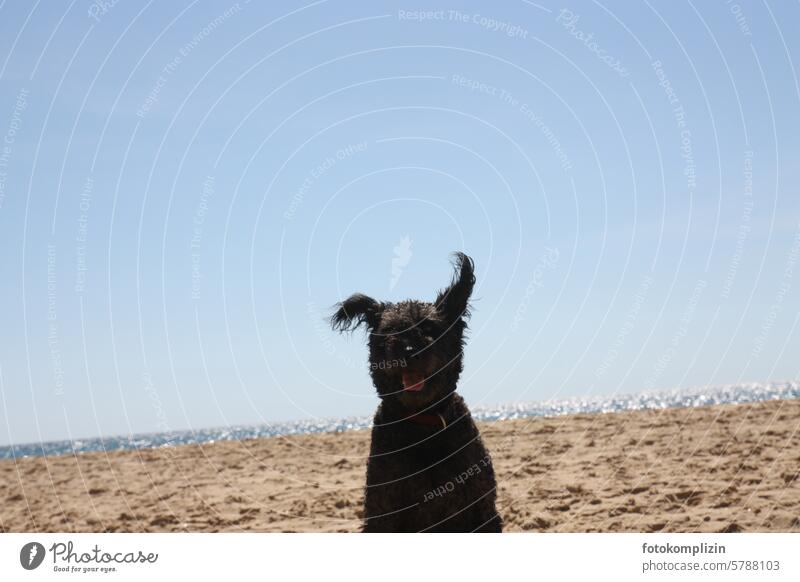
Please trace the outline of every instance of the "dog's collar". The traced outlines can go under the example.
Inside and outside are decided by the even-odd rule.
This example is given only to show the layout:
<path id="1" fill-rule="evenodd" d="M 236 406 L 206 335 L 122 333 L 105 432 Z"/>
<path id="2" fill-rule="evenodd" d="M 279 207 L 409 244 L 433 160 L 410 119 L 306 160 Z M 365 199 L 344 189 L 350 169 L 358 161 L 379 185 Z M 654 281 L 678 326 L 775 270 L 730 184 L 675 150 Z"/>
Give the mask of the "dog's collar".
<path id="1" fill-rule="evenodd" d="M 438 413 L 432 414 L 416 414 L 408 417 L 407 420 L 415 424 L 443 429 L 447 428 L 447 423 L 443 415 Z"/>

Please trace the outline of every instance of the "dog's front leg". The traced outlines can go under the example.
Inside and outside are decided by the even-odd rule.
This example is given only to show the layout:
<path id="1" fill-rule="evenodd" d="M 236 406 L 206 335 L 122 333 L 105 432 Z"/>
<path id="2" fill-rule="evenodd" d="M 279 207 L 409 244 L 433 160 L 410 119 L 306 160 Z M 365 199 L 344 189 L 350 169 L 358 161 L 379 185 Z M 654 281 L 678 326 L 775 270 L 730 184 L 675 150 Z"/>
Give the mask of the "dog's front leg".
<path id="1" fill-rule="evenodd" d="M 394 495 L 396 491 L 390 485 L 378 483 L 375 477 L 379 476 L 385 479 L 387 473 L 385 468 L 379 466 L 384 463 L 372 457 L 368 463 L 362 531 L 366 533 L 389 532 L 396 532 L 403 531 L 403 518 L 402 511 L 398 512 Z"/>

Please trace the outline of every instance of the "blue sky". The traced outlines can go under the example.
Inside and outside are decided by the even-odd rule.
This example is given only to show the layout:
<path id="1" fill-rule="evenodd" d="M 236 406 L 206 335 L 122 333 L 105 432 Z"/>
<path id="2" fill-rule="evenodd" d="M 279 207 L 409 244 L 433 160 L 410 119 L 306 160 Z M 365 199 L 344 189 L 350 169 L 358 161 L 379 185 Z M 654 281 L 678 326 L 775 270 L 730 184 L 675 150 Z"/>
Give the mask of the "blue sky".
<path id="1" fill-rule="evenodd" d="M 429 299 L 449 280 L 448 254 L 461 249 L 476 259 L 478 281 L 461 391 L 472 405 L 690 386 L 797 378 L 800 231 L 798 42 L 789 25 L 800 17 L 797 4 L 748 2 L 540 3 L 314 3 L 110 2 L 35 3 L 7 1 L 0 5 L 0 294 L 0 444 L 371 413 L 378 402 L 368 379 L 363 334 L 336 336 L 324 326 L 332 304 L 358 290 L 384 300 Z"/>

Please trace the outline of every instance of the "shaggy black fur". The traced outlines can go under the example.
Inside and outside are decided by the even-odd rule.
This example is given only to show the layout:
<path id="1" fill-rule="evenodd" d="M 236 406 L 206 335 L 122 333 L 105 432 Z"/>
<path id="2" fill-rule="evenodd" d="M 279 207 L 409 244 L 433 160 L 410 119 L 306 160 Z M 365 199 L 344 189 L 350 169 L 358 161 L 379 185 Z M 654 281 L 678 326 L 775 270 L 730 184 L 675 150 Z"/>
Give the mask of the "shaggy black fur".
<path id="1" fill-rule="evenodd" d="M 367 465 L 363 532 L 500 532 L 503 525 L 495 507 L 496 483 L 491 460 L 464 401 L 455 391 L 462 368 L 465 320 L 469 315 L 469 300 L 475 281 L 473 261 L 462 252 L 455 255 L 456 272 L 450 286 L 440 292 L 433 303 L 411 300 L 398 303 L 383 303 L 361 294 L 353 295 L 339 305 L 331 320 L 334 330 L 347 331 L 365 325 L 369 332 L 369 357 L 372 380 L 382 401 L 374 417 L 370 455 Z M 438 425 L 440 415 L 444 422 Z"/>

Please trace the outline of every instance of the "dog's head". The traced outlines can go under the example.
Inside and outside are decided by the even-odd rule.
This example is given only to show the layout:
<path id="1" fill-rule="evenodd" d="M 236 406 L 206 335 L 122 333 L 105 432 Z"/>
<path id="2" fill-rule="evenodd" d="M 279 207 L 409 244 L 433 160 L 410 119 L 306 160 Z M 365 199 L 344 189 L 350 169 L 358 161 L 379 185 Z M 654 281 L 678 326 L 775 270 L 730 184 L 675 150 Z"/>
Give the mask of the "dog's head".
<path id="1" fill-rule="evenodd" d="M 455 390 L 462 367 L 462 354 L 464 343 L 465 319 L 469 318 L 469 300 L 475 283 L 474 264 L 471 258 L 462 253 L 455 253 L 455 274 L 450 285 L 438 293 L 434 303 L 412 300 L 395 303 L 383 303 L 362 294 L 354 294 L 339 305 L 331 320 L 333 328 L 340 331 L 350 331 L 364 324 L 369 333 L 369 355 L 370 373 L 379 396 L 383 399 L 395 401 L 411 412 L 423 409 L 440 401 Z"/>

